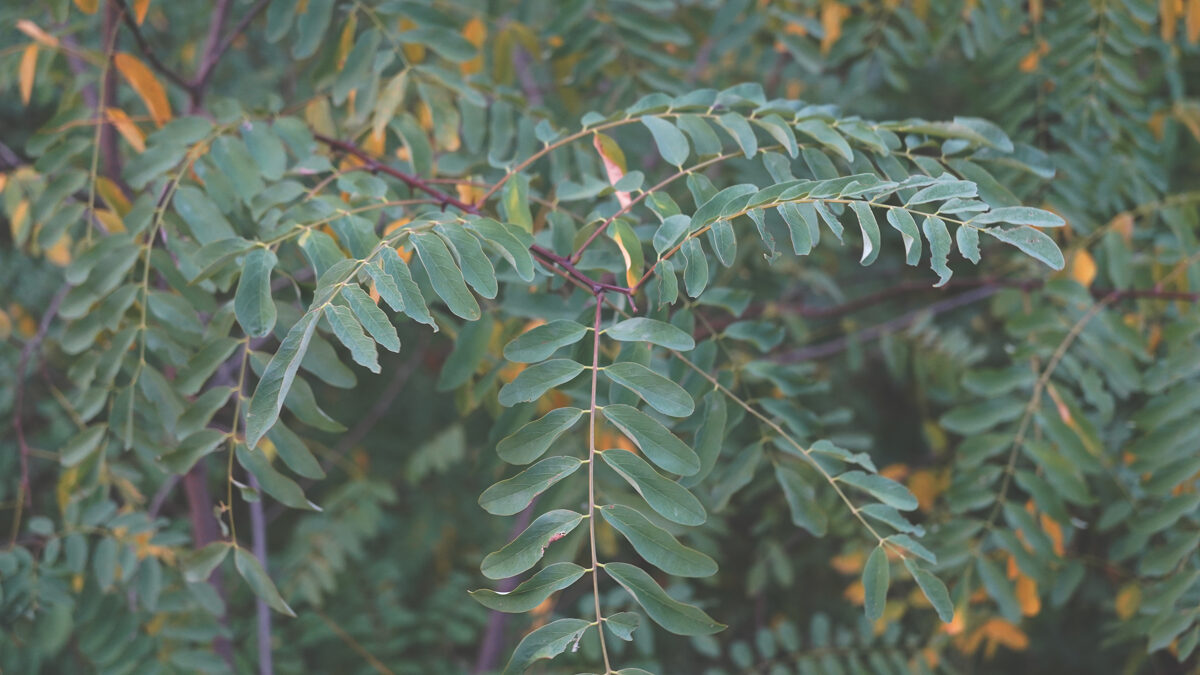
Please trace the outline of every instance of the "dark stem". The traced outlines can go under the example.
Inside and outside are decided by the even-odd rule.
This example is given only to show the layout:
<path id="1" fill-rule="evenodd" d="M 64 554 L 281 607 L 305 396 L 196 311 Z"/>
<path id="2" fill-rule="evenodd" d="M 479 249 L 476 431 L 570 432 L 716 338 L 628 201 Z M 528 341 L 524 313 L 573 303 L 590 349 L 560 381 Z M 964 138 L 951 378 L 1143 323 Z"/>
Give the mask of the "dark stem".
<path id="1" fill-rule="evenodd" d="M 272 0 L 259 0 L 238 22 L 233 28 L 219 43 L 211 42 L 207 46 L 204 59 L 192 83 L 198 96 L 202 96 L 206 88 L 216 65 L 238 36 L 243 33 L 251 21 L 269 5 Z M 218 21 L 215 17 L 209 34 L 210 40 L 214 39 L 219 27 Z"/>
<path id="2" fill-rule="evenodd" d="M 13 423 L 18 442 L 20 457 L 20 487 L 24 505 L 32 508 L 32 499 L 29 462 L 30 456 L 30 449 L 26 441 L 23 424 L 24 380 L 29 361 L 43 340 L 53 319 L 56 315 L 60 304 L 69 288 L 64 285 L 53 297 L 41 319 L 36 334 L 23 346 L 17 365 L 13 412 Z M 17 534 L 14 526 L 13 538 Z"/>
<path id="3" fill-rule="evenodd" d="M 220 44 L 220 34 L 229 11 L 231 0 L 217 0 L 213 12 L 201 54 L 200 64 L 193 80 L 188 83 L 187 87 L 189 91 L 192 112 L 197 111 L 201 106 L 205 87 L 203 83 L 207 83 L 210 74 L 220 56 L 219 50 Z"/>

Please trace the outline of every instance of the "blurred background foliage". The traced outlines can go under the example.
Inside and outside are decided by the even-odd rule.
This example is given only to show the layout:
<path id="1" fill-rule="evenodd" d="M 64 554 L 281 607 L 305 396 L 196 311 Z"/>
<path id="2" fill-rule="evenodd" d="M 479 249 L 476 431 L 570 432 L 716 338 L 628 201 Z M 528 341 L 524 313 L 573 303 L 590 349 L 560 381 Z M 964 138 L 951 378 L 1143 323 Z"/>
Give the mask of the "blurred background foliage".
<path id="1" fill-rule="evenodd" d="M 107 462 L 69 460 L 87 420 L 132 404 L 95 392 L 120 326 L 99 326 L 80 337 L 60 314 L 69 277 L 98 233 L 131 218 L 164 171 L 151 156 L 172 141 L 153 134 L 169 119 L 192 114 L 218 121 L 290 116 L 320 134 L 353 133 L 368 152 L 423 175 L 470 204 L 505 175 L 507 138 L 531 142 L 539 122 L 572 133 L 585 113 L 618 114 L 644 97 L 759 82 L 767 98 L 797 99 L 868 119 L 981 117 L 1012 138 L 1012 152 L 974 150 L 992 173 L 940 146 L 945 168 L 974 183 L 992 206 L 1027 203 L 1057 212 L 1068 226 L 1051 232 L 1067 258 L 1060 273 L 991 248 L 978 268 L 953 259 L 959 275 L 943 288 L 887 251 L 871 269 L 830 244 L 802 259 L 763 265 L 756 240 L 742 240 L 756 261 L 723 271 L 722 286 L 753 290 L 751 340 L 730 339 L 728 298 L 690 300 L 723 370 L 747 374 L 771 416 L 794 428 L 816 427 L 910 489 L 958 613 L 943 625 L 908 578 L 895 584 L 879 621 L 864 619 L 862 571 L 873 544 L 823 485 L 808 497 L 830 513 L 826 537 L 797 527 L 769 460 L 770 440 L 731 403 L 720 463 L 698 491 L 712 517 L 688 541 L 720 562 L 718 575 L 668 587 L 730 626 L 714 636 L 682 638 L 645 626 L 612 649 L 622 664 L 665 673 L 1018 672 L 1195 673 L 1200 605 L 1197 428 L 1200 161 L 1200 0 L 604 0 L 265 1 L 49 0 L 0 6 L 0 217 L 0 373 L 0 516 L 0 672 L 253 672 L 263 667 L 263 613 L 230 562 L 207 583 L 183 573 L 195 547 L 224 536 L 228 487 L 243 547 L 253 538 L 296 619 L 275 615 L 268 625 L 274 672 L 497 673 L 520 636 L 559 615 L 590 616 L 591 595 L 569 590 L 524 615 L 502 618 L 470 600 L 482 559 L 520 529 L 479 509 L 478 494 L 508 474 L 493 449 L 531 411 L 500 408 L 494 390 L 517 374 L 499 357 L 506 340 L 545 318 L 579 318 L 578 295 L 507 290 L 482 362 L 448 388 L 444 373 L 469 325 L 437 309 L 438 334 L 410 321 L 397 324 L 403 351 L 379 355 L 380 375 L 342 361 L 307 381 L 330 422 L 303 427 L 303 441 L 329 475 L 296 479 L 321 512 L 282 508 L 216 452 L 182 479 L 151 461 L 171 448 L 150 429 L 133 452 L 103 447 Z M 591 147 L 579 143 L 528 186 L 533 231 L 549 231 L 573 209 L 557 180 L 598 162 Z M 653 145 L 614 131 L 630 169 L 667 175 Z M 300 252 L 281 253 L 279 297 L 312 285 Z M 724 164 L 703 171 L 719 187 L 763 177 L 762 167 Z M 594 640 L 542 670 L 573 673 L 599 658 Z M 545 503 L 578 504 L 584 487 L 566 480 L 544 496 Z M 587 549 L 579 530 L 555 547 L 563 561 Z M 606 558 L 619 553 L 618 535 L 602 527 L 597 546 Z M 329 171 L 324 149 L 303 169 L 306 177 Z M 212 341 L 202 328 L 184 342 L 189 355 Z M 356 58 L 357 39 L 374 28 L 378 41 Z M 370 132 L 375 123 L 393 130 L 403 143 Z M 341 194 L 374 188 L 337 180 Z M 212 299 L 186 299 L 208 317 Z M 589 196 L 613 201 L 605 182 Z M 614 587 L 605 602 L 630 604 Z M 346 81 L 348 62 L 366 84 Z M 609 428 L 608 446 L 629 443 Z M 154 270 L 169 280 L 170 257 Z"/>

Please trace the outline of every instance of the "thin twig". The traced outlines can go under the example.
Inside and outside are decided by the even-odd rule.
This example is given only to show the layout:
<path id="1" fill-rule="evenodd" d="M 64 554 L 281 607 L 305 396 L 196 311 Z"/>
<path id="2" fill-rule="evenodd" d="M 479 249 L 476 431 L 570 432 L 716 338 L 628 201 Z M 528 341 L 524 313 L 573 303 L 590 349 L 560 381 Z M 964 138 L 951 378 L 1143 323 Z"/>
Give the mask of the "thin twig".
<path id="1" fill-rule="evenodd" d="M 192 85 L 177 72 L 167 66 L 160 60 L 142 33 L 136 21 L 125 0 L 111 0 L 120 10 L 120 16 L 131 32 L 140 51 L 154 69 L 165 77 L 186 90 L 190 93 L 193 89 Z"/>
<path id="2" fill-rule="evenodd" d="M 269 5 L 272 0 L 259 0 L 238 22 L 228 34 L 218 43 L 210 44 L 201 65 L 192 83 L 198 95 L 202 95 L 208 84 L 209 79 L 218 62 L 237 37 L 245 31 L 251 21 Z M 213 27 L 219 27 L 218 21 L 214 18 Z M 210 38 L 215 36 L 215 30 L 210 32 Z"/>

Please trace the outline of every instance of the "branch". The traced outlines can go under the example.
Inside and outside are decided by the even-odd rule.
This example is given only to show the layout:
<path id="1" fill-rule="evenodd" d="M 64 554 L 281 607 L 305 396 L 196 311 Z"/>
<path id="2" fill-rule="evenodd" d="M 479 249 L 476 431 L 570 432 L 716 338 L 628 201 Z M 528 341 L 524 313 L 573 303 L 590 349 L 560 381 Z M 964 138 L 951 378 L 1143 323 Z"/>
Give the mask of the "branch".
<path id="1" fill-rule="evenodd" d="M 478 207 L 441 191 L 422 178 L 396 169 L 380 161 L 352 143 L 336 139 L 320 134 L 314 134 L 315 140 L 360 159 L 368 170 L 386 174 L 401 181 L 414 190 L 418 190 L 432 197 L 443 209 L 450 206 L 473 215 L 483 215 Z M 560 266 L 576 279 L 586 284 L 593 293 L 600 291 L 610 291 L 620 293 L 628 297 L 632 305 L 635 290 L 616 285 L 599 282 L 577 269 L 571 261 L 535 243 L 529 248 L 535 255 Z"/>

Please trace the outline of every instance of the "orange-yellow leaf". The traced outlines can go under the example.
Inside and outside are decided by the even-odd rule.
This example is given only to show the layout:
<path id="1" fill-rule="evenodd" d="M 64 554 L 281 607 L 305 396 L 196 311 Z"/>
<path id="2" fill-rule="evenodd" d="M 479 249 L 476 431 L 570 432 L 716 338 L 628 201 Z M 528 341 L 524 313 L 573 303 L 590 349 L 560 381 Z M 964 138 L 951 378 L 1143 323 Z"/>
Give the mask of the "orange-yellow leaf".
<path id="1" fill-rule="evenodd" d="M 932 510 L 935 500 L 946 489 L 945 481 L 932 471 L 927 469 L 922 469 L 912 473 L 908 480 L 908 488 L 917 498 L 920 510 L 926 512 Z"/>
<path id="2" fill-rule="evenodd" d="M 161 126 L 172 118 L 170 104 L 164 88 L 148 67 L 136 58 L 126 53 L 121 52 L 113 55 L 114 65 L 143 101 L 156 125 Z"/>
<path id="3" fill-rule="evenodd" d="M 1077 249 L 1071 257 L 1069 272 L 1069 276 L 1086 288 L 1090 287 L 1097 274 L 1097 267 L 1095 262 L 1091 255 L 1084 249 Z"/>
<path id="4" fill-rule="evenodd" d="M 71 238 L 64 234 L 51 246 L 44 251 L 44 256 L 46 260 L 59 267 L 65 267 L 71 262 Z"/>
<path id="5" fill-rule="evenodd" d="M 57 38 L 47 33 L 31 21 L 24 19 L 16 21 L 16 27 L 23 33 L 37 42 L 51 48 L 56 48 L 59 42 Z"/>
<path id="6" fill-rule="evenodd" d="M 993 657 L 997 646 L 1004 646 L 1016 651 L 1021 651 L 1028 647 L 1028 636 L 1014 624 L 999 618 L 992 618 L 982 627 L 988 642 L 985 652 L 986 657 Z"/>
<path id="7" fill-rule="evenodd" d="M 33 85 L 36 72 L 38 48 L 37 44 L 31 44 L 23 51 L 19 66 L 19 85 L 21 101 L 23 105 L 28 105 L 31 99 Z"/>
<path id="8" fill-rule="evenodd" d="M 1181 5 L 1180 0 L 1160 0 L 1161 38 L 1167 42 L 1173 42 L 1177 31 L 1177 27 Z"/>
<path id="9" fill-rule="evenodd" d="M 622 255 L 626 270 L 626 282 L 628 287 L 632 288 L 637 284 L 641 277 L 644 265 L 644 256 L 641 243 L 630 225 L 622 220 L 616 220 L 609 226 L 608 233 L 618 247 Z"/>
<path id="10" fill-rule="evenodd" d="M 29 204 L 28 200 L 21 200 L 14 209 L 10 215 L 9 219 L 12 239 L 19 242 L 23 240 L 23 232 L 29 225 Z"/>
<path id="11" fill-rule="evenodd" d="M 122 217 L 128 213 L 131 208 L 131 204 L 114 181 L 104 176 L 97 176 L 95 186 L 96 192 L 107 205 L 111 209 Z"/>
<path id="12" fill-rule="evenodd" d="M 94 14 L 98 8 L 98 0 L 74 0 L 74 3 L 79 10 L 88 15 Z"/>
<path id="13" fill-rule="evenodd" d="M 0 309 L 0 340 L 7 340 L 10 336 L 12 332 L 12 321 L 8 314 L 2 309 Z"/>
<path id="14" fill-rule="evenodd" d="M 342 30 L 336 54 L 336 61 L 339 69 L 343 67 L 351 49 L 353 48 L 357 22 L 357 14 L 352 14 Z"/>
<path id="15" fill-rule="evenodd" d="M 463 75 L 470 75 L 478 72 L 482 69 L 484 62 L 482 49 L 480 49 L 486 40 L 487 32 L 486 24 L 478 17 L 474 17 L 463 26 L 462 34 L 465 39 L 480 50 L 475 57 L 458 65 Z"/>
<path id="16" fill-rule="evenodd" d="M 865 555 L 861 550 L 838 555 L 834 557 L 830 561 L 831 567 L 838 572 L 847 576 L 857 574 L 861 571 L 865 563 Z"/>
<path id="17" fill-rule="evenodd" d="M 1119 619 L 1124 620 L 1128 620 L 1135 614 L 1141 603 L 1142 597 L 1142 593 L 1140 587 L 1134 583 L 1130 583 L 1122 588 L 1118 593 L 1115 600 L 1115 610 Z"/>
<path id="18" fill-rule="evenodd" d="M 1029 13 L 1031 21 L 1035 24 L 1040 23 L 1043 13 L 1043 0 L 1029 0 L 1028 5 Z"/>
<path id="19" fill-rule="evenodd" d="M 615 186 L 626 173 L 626 159 L 620 146 L 610 137 L 600 132 L 593 135 L 593 144 L 603 162 L 610 184 Z M 628 207 L 631 202 L 631 198 L 628 192 L 615 192 L 622 209 Z"/>
<path id="20" fill-rule="evenodd" d="M 108 209 L 96 209 L 94 213 L 96 217 L 104 227 L 109 234 L 116 233 L 125 231 L 124 223 L 118 214 Z"/>
<path id="21" fill-rule="evenodd" d="M 106 115 L 111 124 L 114 126 L 127 143 L 140 153 L 145 150 L 145 143 L 144 136 L 141 131 L 128 115 L 121 108 L 106 108 Z"/>
<path id="22" fill-rule="evenodd" d="M 424 60 L 426 53 L 426 49 L 424 45 L 416 42 L 406 42 L 403 46 L 403 50 L 406 58 L 410 64 L 414 64 L 419 63 Z M 411 30 L 417 28 L 416 23 L 410 19 L 406 18 L 401 18 L 398 23 L 398 27 L 400 32 Z"/>
<path id="23" fill-rule="evenodd" d="M 143 23 L 150 5 L 150 0 L 135 0 L 134 5 L 134 14 L 136 22 L 139 26 Z"/>
<path id="24" fill-rule="evenodd" d="M 1016 594 L 1022 613 L 1026 616 L 1036 616 L 1040 611 L 1040 599 L 1038 595 L 1036 582 L 1031 578 L 1023 574 L 1018 576 L 1016 583 Z"/>
<path id="25" fill-rule="evenodd" d="M 842 22 L 850 15 L 850 9 L 834 0 L 825 0 L 822 4 L 820 12 L 820 21 L 823 31 L 823 35 L 820 47 L 822 54 L 827 54 L 840 37 L 842 32 Z"/>

